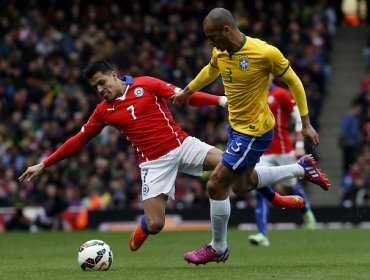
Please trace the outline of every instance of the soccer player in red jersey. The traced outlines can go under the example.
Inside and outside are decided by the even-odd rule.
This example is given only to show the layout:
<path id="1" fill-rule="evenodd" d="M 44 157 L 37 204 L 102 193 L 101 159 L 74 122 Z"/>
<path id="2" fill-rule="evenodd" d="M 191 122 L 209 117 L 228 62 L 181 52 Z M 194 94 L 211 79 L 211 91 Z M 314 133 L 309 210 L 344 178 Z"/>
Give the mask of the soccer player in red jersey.
<path id="1" fill-rule="evenodd" d="M 270 146 L 261 157 L 257 166 L 276 166 L 295 163 L 297 159 L 305 154 L 304 143 L 304 138 L 301 132 L 302 128 L 302 124 L 298 109 L 290 93 L 287 89 L 278 86 L 273 83 L 273 75 L 270 75 L 270 86 L 267 101 L 269 107 L 275 118 L 274 136 Z M 267 224 L 269 212 L 269 205 L 265 198 L 260 192 L 256 192 L 256 200 L 255 217 L 259 233 L 248 236 L 252 245 L 267 247 L 270 243 L 267 237 Z M 297 178 L 292 178 L 281 182 L 287 193 L 301 196 L 304 200 L 303 207 L 300 209 L 302 213 L 304 222 L 304 227 L 311 230 L 315 229 L 316 225 L 316 221 L 307 199 L 305 196 L 303 188 L 298 183 Z M 289 128 L 292 119 L 294 123 L 295 137 L 295 148 L 293 142 Z"/>
<path id="2" fill-rule="evenodd" d="M 157 234 L 163 229 L 165 222 L 165 211 L 168 198 L 174 199 L 175 189 L 175 180 L 178 172 L 200 176 L 204 170 L 213 170 L 220 161 L 222 152 L 218 149 L 188 135 L 174 119 L 165 101 L 181 89 L 158 79 L 146 76 L 134 78 L 130 76 L 119 77 L 110 64 L 104 61 L 96 61 L 84 69 L 84 76 L 88 79 L 91 86 L 103 100 L 96 107 L 86 124 L 82 127 L 81 131 L 69 139 L 52 154 L 38 164 L 31 166 L 20 176 L 19 180 L 30 180 L 41 173 L 44 169 L 75 154 L 85 146 L 91 139 L 99 134 L 105 126 L 109 125 L 117 128 L 127 140 L 131 142 L 136 151 L 140 164 L 142 184 L 142 194 L 144 214 L 139 225 L 130 237 L 129 246 L 132 251 L 136 251 L 143 243 L 149 234 Z M 220 97 L 198 92 L 191 97 L 189 104 L 195 106 L 226 104 L 225 97 Z M 275 193 L 274 198 L 270 200 L 275 206 L 293 208 L 302 206 L 303 202 L 297 202 L 297 196 L 280 196 Z"/>

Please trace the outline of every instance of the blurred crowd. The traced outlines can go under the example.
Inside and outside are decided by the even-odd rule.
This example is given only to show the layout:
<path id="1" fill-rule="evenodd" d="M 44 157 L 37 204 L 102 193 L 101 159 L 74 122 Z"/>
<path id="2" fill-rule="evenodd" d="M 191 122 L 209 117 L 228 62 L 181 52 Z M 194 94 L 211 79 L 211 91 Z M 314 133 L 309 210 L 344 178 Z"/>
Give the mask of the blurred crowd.
<path id="1" fill-rule="evenodd" d="M 340 139 L 340 145 L 342 149 L 343 157 L 343 165 L 342 169 L 343 175 L 343 187 L 342 206 L 347 207 L 359 207 L 370 206 L 370 29 L 369 27 L 367 41 L 364 50 L 364 54 L 366 69 L 359 86 L 360 90 L 355 96 L 352 101 L 349 109 L 344 115 L 342 119 L 342 123 Z"/>
<path id="2" fill-rule="evenodd" d="M 250 36 L 257 37 L 279 48 L 288 59 L 304 84 L 309 103 L 311 122 L 319 129 L 320 112 L 327 89 L 327 84 L 330 71 L 331 38 L 335 31 L 338 9 L 327 1 L 315 1 L 313 5 L 306 1 L 215 1 L 211 4 L 200 1 L 148 1 L 70 0 L 45 2 L 36 0 L 25 1 L 9 0 L 0 3 L 0 206 L 44 206 L 46 215 L 53 215 L 54 202 L 59 210 L 69 206 L 81 206 L 87 209 L 141 209 L 141 185 L 138 165 L 133 148 L 116 129 L 108 127 L 76 156 L 51 167 L 34 181 L 19 183 L 17 179 L 27 166 L 35 164 L 50 154 L 69 137 L 79 131 L 99 99 L 81 76 L 82 68 L 94 60 L 104 58 L 116 67 L 119 73 L 135 76 L 150 75 L 183 87 L 208 63 L 212 50 L 203 34 L 202 21 L 209 10 L 217 6 L 229 9 L 234 15 L 241 31 Z M 227 138 L 225 127 L 227 122 L 225 110 L 216 107 L 192 108 L 178 108 L 169 105 L 176 119 L 189 134 L 222 148 Z M 188 176 L 179 176 L 176 185 L 176 202 L 170 206 L 182 209 L 208 202 L 205 186 L 207 175 L 200 179 Z M 203 91 L 218 95 L 223 95 L 222 81 L 218 80 Z M 242 205 L 245 198 L 234 196 L 232 205 Z"/>

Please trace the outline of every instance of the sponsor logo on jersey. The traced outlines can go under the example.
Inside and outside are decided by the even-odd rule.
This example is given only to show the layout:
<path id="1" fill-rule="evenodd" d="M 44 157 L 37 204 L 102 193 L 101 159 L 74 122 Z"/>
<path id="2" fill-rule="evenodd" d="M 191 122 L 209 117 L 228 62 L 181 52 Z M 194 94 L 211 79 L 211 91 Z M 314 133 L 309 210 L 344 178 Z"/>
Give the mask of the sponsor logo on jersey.
<path id="1" fill-rule="evenodd" d="M 142 188 L 142 192 L 144 196 L 148 194 L 149 190 L 149 186 L 146 184 L 144 184 Z"/>
<path id="2" fill-rule="evenodd" d="M 108 111 L 114 111 L 115 110 L 114 105 L 110 108 L 105 109 Z"/>
<path id="3" fill-rule="evenodd" d="M 249 61 L 248 58 L 244 57 L 242 57 L 241 59 L 240 57 L 239 64 L 240 69 L 244 71 L 248 69 L 249 65 Z"/>
<path id="4" fill-rule="evenodd" d="M 141 87 L 137 87 L 136 89 L 135 87 L 134 94 L 136 97 L 140 97 L 143 96 L 144 92 L 144 89 Z"/>

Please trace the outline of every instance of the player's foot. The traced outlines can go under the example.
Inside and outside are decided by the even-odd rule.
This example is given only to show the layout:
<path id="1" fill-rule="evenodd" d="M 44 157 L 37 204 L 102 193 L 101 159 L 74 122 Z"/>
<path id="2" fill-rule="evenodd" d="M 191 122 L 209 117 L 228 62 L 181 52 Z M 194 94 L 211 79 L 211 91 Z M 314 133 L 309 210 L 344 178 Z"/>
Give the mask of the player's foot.
<path id="1" fill-rule="evenodd" d="M 313 210 L 308 210 L 307 212 L 303 214 L 303 219 L 304 223 L 303 224 L 303 228 L 309 230 L 315 230 L 316 228 L 316 220 L 314 215 L 312 211 Z"/>
<path id="2" fill-rule="evenodd" d="M 149 235 L 148 233 L 144 232 L 141 226 L 141 224 L 139 224 L 136 228 L 131 234 L 129 240 L 129 244 L 128 244 L 131 251 L 137 251 L 142 245 Z"/>
<path id="3" fill-rule="evenodd" d="M 266 247 L 270 246 L 270 243 L 267 237 L 261 233 L 259 233 L 257 234 L 248 236 L 250 237 L 248 238 L 251 244 L 257 246 Z"/>
<path id="4" fill-rule="evenodd" d="M 304 199 L 301 197 L 297 195 L 290 195 L 282 196 L 275 192 L 275 194 L 274 198 L 270 201 L 273 206 L 280 208 L 300 208 L 302 207 L 304 203 Z"/>
<path id="5" fill-rule="evenodd" d="M 303 167 L 305 172 L 303 178 L 304 179 L 318 185 L 323 189 L 327 191 L 330 189 L 330 184 L 329 182 L 326 174 L 316 167 L 316 162 L 312 156 L 313 155 L 304 155 L 296 162 Z"/>
<path id="6" fill-rule="evenodd" d="M 197 265 L 201 264 L 205 264 L 209 262 L 224 262 L 228 259 L 229 255 L 229 250 L 227 249 L 222 253 L 217 253 L 216 251 L 211 245 L 207 244 L 200 248 L 190 252 L 184 254 L 184 260 L 190 263 Z"/>

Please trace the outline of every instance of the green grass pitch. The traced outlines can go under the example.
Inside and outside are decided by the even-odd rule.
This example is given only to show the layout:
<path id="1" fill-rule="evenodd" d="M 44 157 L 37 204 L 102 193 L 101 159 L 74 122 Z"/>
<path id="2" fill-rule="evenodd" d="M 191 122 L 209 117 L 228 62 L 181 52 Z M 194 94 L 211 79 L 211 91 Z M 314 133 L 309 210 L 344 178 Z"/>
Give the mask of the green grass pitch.
<path id="1" fill-rule="evenodd" d="M 130 252 L 127 246 L 129 233 L 104 233 L 92 231 L 74 232 L 8 233 L 0 234 L 1 259 L 0 264 L 0 279 L 147 279 L 151 280 L 162 279 L 188 279 L 193 280 L 200 279 L 204 280 L 211 279 L 293 279 L 370 279 L 370 230 L 356 228 L 331 230 L 327 229 L 312 232 L 301 230 L 270 230 L 271 247 L 267 248 L 252 247 L 246 240 L 251 231 L 241 231 L 231 228 L 228 237 L 230 257 L 226 263 L 212 263 L 205 265 L 196 266 L 185 263 L 182 258 L 183 253 L 210 241 L 210 232 L 205 231 L 185 232 L 163 232 L 155 236 L 150 236 L 142 248 L 134 253 Z M 113 266 L 107 271 L 82 271 L 78 265 L 76 259 L 79 246 L 84 242 L 91 239 L 102 239 L 110 245 L 114 254 Z"/>

